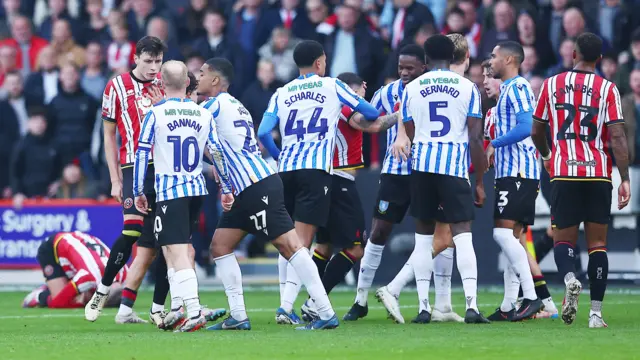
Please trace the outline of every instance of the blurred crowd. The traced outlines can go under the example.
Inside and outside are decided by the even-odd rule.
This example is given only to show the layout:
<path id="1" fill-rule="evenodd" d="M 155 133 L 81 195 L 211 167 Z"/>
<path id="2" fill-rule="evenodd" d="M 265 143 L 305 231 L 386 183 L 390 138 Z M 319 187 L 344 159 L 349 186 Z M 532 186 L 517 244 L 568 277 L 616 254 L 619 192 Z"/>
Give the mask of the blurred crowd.
<path id="1" fill-rule="evenodd" d="M 603 59 L 599 67 L 600 74 L 616 83 L 620 88 L 632 155 L 640 148 L 640 136 L 636 136 L 635 116 L 640 115 L 640 16 L 640 0 L 228 0 L 0 0 L 0 158 L 0 189 L 2 198 L 11 198 L 18 207 L 26 197 L 106 199 L 110 192 L 110 183 L 102 149 L 102 128 L 99 112 L 104 86 L 112 76 L 131 70 L 136 41 L 144 35 L 157 36 L 169 45 L 164 59 L 182 60 L 195 73 L 207 58 L 221 56 L 232 60 L 236 71 L 231 93 L 242 101 L 252 115 L 257 129 L 270 97 L 277 88 L 297 76 L 291 52 L 300 39 L 316 39 L 324 45 L 327 56 L 327 76 L 334 76 L 347 71 L 359 74 L 367 83 L 367 99 L 380 86 L 397 78 L 397 53 L 402 46 L 411 43 L 421 44 L 434 33 L 461 33 L 467 37 L 472 59 L 468 77 L 483 90 L 481 62 L 499 41 L 516 40 L 523 44 L 526 57 L 520 72 L 538 90 L 544 78 L 571 69 L 574 38 L 585 30 L 597 33 L 604 39 Z M 378 167 L 385 153 L 385 136 L 367 135 L 365 139 L 365 163 L 372 168 Z M 492 105 L 485 97 L 485 110 Z"/>

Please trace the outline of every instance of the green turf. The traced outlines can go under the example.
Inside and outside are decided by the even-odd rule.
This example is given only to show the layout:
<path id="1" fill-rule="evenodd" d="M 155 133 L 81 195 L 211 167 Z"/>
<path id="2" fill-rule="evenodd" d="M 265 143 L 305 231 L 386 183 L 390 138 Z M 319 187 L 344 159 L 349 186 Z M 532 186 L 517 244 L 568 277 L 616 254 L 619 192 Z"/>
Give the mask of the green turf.
<path id="1" fill-rule="evenodd" d="M 275 292 L 257 292 L 245 291 L 246 303 L 253 327 L 251 331 L 202 332 L 178 334 L 160 331 L 149 325 L 116 325 L 113 321 L 115 309 L 107 309 L 95 324 L 84 321 L 82 310 L 23 309 L 19 307 L 25 293 L 0 293 L 0 359 L 92 360 L 115 359 L 121 360 L 162 359 L 198 360 L 203 359 L 387 359 L 391 360 L 443 358 L 466 359 L 600 359 L 640 359 L 638 297 L 631 295 L 607 295 L 604 307 L 605 318 L 610 327 L 606 329 L 587 329 L 588 297 L 583 295 L 577 321 L 571 326 L 566 326 L 559 320 L 542 319 L 519 323 L 496 323 L 488 325 L 444 324 L 414 325 L 396 325 L 386 319 L 386 313 L 372 297 L 369 316 L 354 323 L 341 322 L 339 329 L 331 331 L 299 332 L 288 326 L 275 325 L 274 314 L 279 295 Z M 338 292 L 330 296 L 340 318 L 347 311 L 353 300 L 353 292 Z M 479 299 L 481 309 L 487 316 L 502 297 L 497 293 L 481 293 Z M 201 294 L 202 302 L 212 307 L 226 307 L 226 299 L 222 292 L 206 292 Z M 403 294 L 403 314 L 408 321 L 415 313 L 415 293 Z M 151 293 L 145 292 L 138 297 L 137 310 L 144 311 L 151 300 Z M 459 311 L 463 309 L 461 293 L 454 293 L 454 304 Z"/>

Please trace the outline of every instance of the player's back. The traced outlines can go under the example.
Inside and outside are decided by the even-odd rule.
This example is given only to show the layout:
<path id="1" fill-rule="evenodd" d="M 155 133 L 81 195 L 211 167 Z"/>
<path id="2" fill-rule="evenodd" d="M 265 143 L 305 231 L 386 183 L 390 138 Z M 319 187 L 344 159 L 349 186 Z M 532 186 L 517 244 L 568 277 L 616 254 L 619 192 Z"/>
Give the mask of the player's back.
<path id="1" fill-rule="evenodd" d="M 58 261 L 68 278 L 74 278 L 80 270 L 84 270 L 97 280 L 101 279 L 105 267 L 110 254 L 110 250 L 99 238 L 77 231 L 71 232 L 58 233 L 54 239 L 54 253 Z M 116 281 L 122 281 L 126 278 L 127 268 L 126 266 L 117 274 Z"/>
<path id="2" fill-rule="evenodd" d="M 432 70 L 408 84 L 404 93 L 402 109 L 404 121 L 413 120 L 415 127 L 414 143 L 412 152 L 413 162 L 412 166 L 415 170 L 459 177 L 468 177 L 468 138 L 467 117 L 482 118 L 481 109 L 481 98 L 476 85 L 469 80 L 449 70 Z"/>
<path id="3" fill-rule="evenodd" d="M 155 123 L 151 130 L 154 134 L 154 139 L 153 149 L 155 161 L 155 184 L 158 202 L 182 197 L 207 195 L 205 179 L 202 173 L 202 159 L 212 126 L 211 114 L 189 99 L 171 98 L 156 104 L 145 120 L 154 117 Z"/>
<path id="4" fill-rule="evenodd" d="M 335 141 L 336 127 L 343 104 L 351 104 L 353 108 L 358 105 L 359 98 L 338 79 L 311 74 L 306 76 L 300 76 L 277 90 L 267 110 L 278 117 L 280 133 L 282 138 L 282 150 L 279 161 L 279 171 L 283 172 L 304 169 L 317 169 L 330 172 L 332 163 Z"/>
<path id="5" fill-rule="evenodd" d="M 227 161 L 231 164 L 228 168 L 233 186 L 236 195 L 249 186 L 275 173 L 262 157 L 255 135 L 252 117 L 243 104 L 228 93 L 223 93 L 204 102 L 202 106 L 212 113 L 219 141 Z"/>
<path id="6" fill-rule="evenodd" d="M 620 102 L 620 96 L 615 84 L 593 73 L 573 70 L 556 75 L 545 80 L 540 95 L 540 103 L 534 115 L 537 120 L 549 121 L 550 125 L 552 141 L 551 178 L 594 178 L 611 179 L 612 162 L 607 145 L 609 135 L 607 126 L 623 121 Z"/>
<path id="7" fill-rule="evenodd" d="M 353 128 L 349 124 L 350 119 L 355 113 L 350 107 L 343 106 L 337 128 L 336 137 L 336 146 L 333 159 L 333 170 L 355 170 L 364 166 L 362 149 L 363 141 L 363 135 L 361 131 Z M 352 179 L 351 175 L 341 172 L 341 176 Z"/>
<path id="8" fill-rule="evenodd" d="M 404 91 L 405 87 L 401 79 L 399 79 L 380 88 L 373 96 L 371 103 L 376 109 L 387 114 L 391 114 L 399 110 L 400 104 Z M 392 146 L 396 140 L 398 128 L 396 123 L 386 131 L 386 151 L 382 169 L 382 173 L 398 175 L 408 175 L 410 172 L 411 160 L 405 161 L 400 161 L 395 158 L 392 153 Z"/>

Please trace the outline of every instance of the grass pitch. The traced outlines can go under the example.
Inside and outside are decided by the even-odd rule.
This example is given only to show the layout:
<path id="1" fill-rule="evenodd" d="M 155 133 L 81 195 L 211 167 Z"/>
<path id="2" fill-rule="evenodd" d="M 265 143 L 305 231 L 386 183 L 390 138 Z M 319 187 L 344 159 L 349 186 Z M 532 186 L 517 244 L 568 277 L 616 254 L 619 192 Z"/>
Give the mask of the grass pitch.
<path id="1" fill-rule="evenodd" d="M 561 320 L 540 319 L 519 323 L 495 323 L 488 325 L 442 324 L 416 325 L 412 324 L 398 325 L 386 320 L 386 313 L 371 294 L 369 316 L 354 323 L 341 322 L 340 327 L 332 331 L 299 332 L 288 326 L 275 325 L 274 314 L 279 303 L 277 291 L 245 291 L 246 304 L 252 324 L 252 331 L 201 332 L 180 334 L 159 331 L 150 325 L 116 325 L 114 321 L 115 309 L 106 309 L 96 323 L 85 322 L 82 310 L 21 309 L 20 305 L 25 293 L 0 293 L 0 360 L 42 359 L 81 360 L 204 359 L 335 359 L 363 360 L 384 359 L 394 360 L 407 359 L 599 359 L 640 359 L 639 295 L 606 295 L 603 313 L 609 329 L 588 329 L 589 296 L 583 294 L 577 320 L 572 326 L 565 326 Z M 340 319 L 352 304 L 354 292 L 334 292 L 330 297 Z M 500 302 L 501 294 L 481 292 L 479 296 L 480 309 L 488 316 Z M 202 303 L 212 307 L 228 307 L 224 292 L 201 292 Z M 401 297 L 403 315 L 408 322 L 416 313 L 415 292 L 407 292 Z M 151 292 L 142 292 L 137 300 L 137 311 L 144 312 L 151 303 Z M 454 306 L 460 314 L 463 309 L 463 294 L 454 291 Z M 560 300 L 563 295 L 556 290 L 554 299 Z"/>

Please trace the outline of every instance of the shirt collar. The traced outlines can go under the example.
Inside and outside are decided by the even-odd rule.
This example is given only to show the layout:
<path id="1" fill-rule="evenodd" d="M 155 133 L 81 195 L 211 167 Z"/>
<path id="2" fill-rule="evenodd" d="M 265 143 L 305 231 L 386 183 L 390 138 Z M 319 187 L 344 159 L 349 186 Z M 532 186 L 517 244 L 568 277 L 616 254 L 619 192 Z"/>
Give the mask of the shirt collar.
<path id="1" fill-rule="evenodd" d="M 301 75 L 296 79 L 304 79 L 314 76 L 316 76 L 316 74 L 314 73 L 307 73 L 309 74 Z"/>
<path id="2" fill-rule="evenodd" d="M 187 98 L 179 98 L 171 97 L 173 98 L 168 98 L 167 101 L 185 102 L 189 102 L 192 101 L 191 99 Z"/>
<path id="3" fill-rule="evenodd" d="M 501 93 L 502 94 L 504 89 L 510 85 L 513 81 L 520 77 L 518 74 L 517 76 L 516 76 L 512 78 L 508 79 L 502 83 L 500 87 Z"/>

